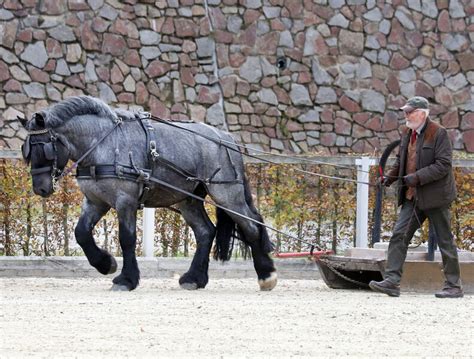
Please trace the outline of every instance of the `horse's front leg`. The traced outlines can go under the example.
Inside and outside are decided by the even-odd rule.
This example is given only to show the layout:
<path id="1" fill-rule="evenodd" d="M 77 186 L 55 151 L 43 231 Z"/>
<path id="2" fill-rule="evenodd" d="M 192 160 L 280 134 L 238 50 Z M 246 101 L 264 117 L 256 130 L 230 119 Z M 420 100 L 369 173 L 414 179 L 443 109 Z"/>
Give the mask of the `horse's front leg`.
<path id="1" fill-rule="evenodd" d="M 90 264 L 103 274 L 110 274 L 115 272 L 117 268 L 117 264 L 114 258 L 106 251 L 98 247 L 94 240 L 92 233 L 93 229 L 99 220 L 107 213 L 110 208 L 109 206 L 103 203 L 94 203 L 85 198 L 84 202 L 83 202 L 81 215 L 75 229 L 75 234 L 76 240 L 83 250 Z"/>
<path id="2" fill-rule="evenodd" d="M 119 223 L 119 240 L 123 256 L 123 265 L 121 274 L 114 278 L 112 290 L 117 291 L 126 291 L 135 289 L 139 285 L 140 274 L 136 258 L 135 250 L 136 248 L 136 232 L 137 208 L 136 204 L 126 203 L 117 207 L 117 211 Z"/>

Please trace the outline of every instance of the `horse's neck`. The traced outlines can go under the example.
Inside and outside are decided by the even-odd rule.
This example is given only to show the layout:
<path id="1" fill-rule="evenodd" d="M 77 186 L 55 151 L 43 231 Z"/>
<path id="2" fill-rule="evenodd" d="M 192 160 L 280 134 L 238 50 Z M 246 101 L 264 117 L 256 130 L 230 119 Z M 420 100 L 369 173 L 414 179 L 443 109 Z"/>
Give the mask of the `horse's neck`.
<path id="1" fill-rule="evenodd" d="M 109 119 L 74 118 L 69 121 L 57 131 L 59 136 L 61 136 L 63 141 L 65 141 L 70 152 L 70 159 L 76 161 L 79 159 L 100 140 L 101 142 L 93 151 L 96 158 L 99 147 L 107 140 L 111 140 L 103 137 L 116 125 Z M 106 157 L 111 155 L 100 150 L 102 157 Z M 108 138 L 113 134 L 109 134 Z M 104 158 L 104 162 L 108 159 Z"/>

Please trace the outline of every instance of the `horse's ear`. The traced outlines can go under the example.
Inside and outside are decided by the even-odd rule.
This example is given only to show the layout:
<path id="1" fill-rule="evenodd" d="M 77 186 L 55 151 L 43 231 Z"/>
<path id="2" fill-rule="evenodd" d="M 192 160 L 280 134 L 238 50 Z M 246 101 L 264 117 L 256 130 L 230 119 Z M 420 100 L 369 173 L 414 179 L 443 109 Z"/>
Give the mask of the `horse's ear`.
<path id="1" fill-rule="evenodd" d="M 17 120 L 21 123 L 24 128 L 26 128 L 26 125 L 28 121 L 27 120 L 27 119 L 23 117 L 17 116 Z"/>
<path id="2" fill-rule="evenodd" d="M 46 126 L 44 115 L 42 112 L 38 112 L 33 115 L 33 120 L 37 127 L 38 128 L 45 128 Z"/>

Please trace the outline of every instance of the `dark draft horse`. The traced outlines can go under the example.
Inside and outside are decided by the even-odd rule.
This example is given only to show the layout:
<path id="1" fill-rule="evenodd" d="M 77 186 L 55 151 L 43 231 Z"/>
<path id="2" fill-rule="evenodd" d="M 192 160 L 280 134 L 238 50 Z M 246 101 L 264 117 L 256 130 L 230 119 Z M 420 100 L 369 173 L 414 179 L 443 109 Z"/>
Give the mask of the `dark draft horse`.
<path id="1" fill-rule="evenodd" d="M 123 266 L 120 274 L 113 279 L 112 290 L 134 290 L 139 283 L 140 274 L 135 254 L 137 212 L 141 205 L 148 207 L 172 207 L 180 212 L 186 222 L 193 230 L 197 244 L 195 253 L 189 270 L 179 278 L 179 285 L 186 290 L 204 288 L 208 282 L 209 259 L 214 237 L 216 241 L 215 259 L 229 260 L 231 252 L 231 243 L 236 236 L 250 247 L 254 265 L 261 290 L 272 290 L 277 282 L 276 270 L 269 254 L 273 249 L 261 216 L 254 206 L 248 182 L 245 176 L 242 157 L 236 146 L 223 146 L 217 141 L 210 141 L 211 138 L 235 144 L 230 134 L 201 123 L 166 123 L 150 121 L 145 113 L 112 109 L 100 100 L 86 96 L 69 98 L 34 114 L 29 121 L 20 120 L 29 133 L 22 147 L 24 159 L 31 164 L 32 185 L 34 193 L 46 198 L 54 192 L 56 182 L 63 176 L 68 161 L 80 162 L 77 171 L 77 181 L 84 196 L 81 214 L 75 229 L 76 242 L 81 246 L 90 264 L 103 274 L 110 274 L 116 271 L 117 263 L 111 254 L 97 246 L 93 237 L 93 228 L 104 215 L 113 207 L 117 212 L 119 224 L 119 240 L 123 256 Z M 216 208 L 216 226 L 209 218 L 202 201 L 197 198 L 209 195 L 220 208 Z M 170 189 L 166 182 L 180 190 Z"/>

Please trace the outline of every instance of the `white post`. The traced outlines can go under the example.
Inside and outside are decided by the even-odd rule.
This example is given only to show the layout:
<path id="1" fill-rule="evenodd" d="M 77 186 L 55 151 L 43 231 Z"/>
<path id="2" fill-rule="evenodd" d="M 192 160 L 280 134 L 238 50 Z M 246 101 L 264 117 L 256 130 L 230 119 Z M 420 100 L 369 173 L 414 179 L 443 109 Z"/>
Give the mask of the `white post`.
<path id="1" fill-rule="evenodd" d="M 154 227 L 155 219 L 155 208 L 144 208 L 143 213 L 143 252 L 145 257 L 149 258 L 154 257 L 154 247 L 155 225 Z"/>
<path id="2" fill-rule="evenodd" d="M 357 202 L 356 225 L 356 248 L 368 248 L 368 212 L 369 186 L 359 182 L 369 182 L 369 173 L 370 165 L 375 165 L 376 161 L 367 157 L 363 157 L 360 159 L 356 159 L 357 171 Z"/>

